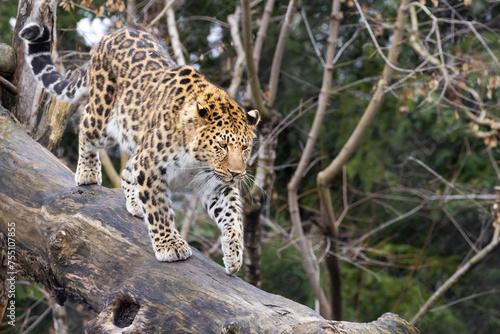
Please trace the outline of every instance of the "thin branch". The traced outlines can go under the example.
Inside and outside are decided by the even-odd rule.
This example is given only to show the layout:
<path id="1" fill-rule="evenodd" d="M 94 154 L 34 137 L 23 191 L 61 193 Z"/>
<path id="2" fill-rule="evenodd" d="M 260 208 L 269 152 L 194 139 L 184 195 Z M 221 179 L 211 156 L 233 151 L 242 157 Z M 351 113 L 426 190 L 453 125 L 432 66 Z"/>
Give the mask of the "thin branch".
<path id="1" fill-rule="evenodd" d="M 473 294 L 466 297 L 460 298 L 453 301 L 444 305 L 430 309 L 430 312 L 434 312 L 439 311 L 462 302 L 487 295 L 493 294 L 500 293 L 500 290 L 496 289 L 494 289 L 489 291 L 485 291 L 478 293 Z"/>
<path id="2" fill-rule="evenodd" d="M 409 156 L 408 159 L 410 161 L 414 161 L 418 164 L 424 168 L 436 177 L 442 182 L 453 189 L 455 189 L 455 185 L 445 179 L 439 174 L 420 160 L 412 156 Z"/>
<path id="3" fill-rule="evenodd" d="M 159 14 L 153 19 L 151 21 L 148 25 L 151 27 L 155 25 L 167 12 L 173 5 L 175 2 L 175 0 L 167 0 L 167 2 L 165 6 Z"/>
<path id="4" fill-rule="evenodd" d="M 264 11 L 260 20 L 259 29 L 256 36 L 255 43 L 253 51 L 253 57 L 255 64 L 255 72 L 258 73 L 260 59 L 264 42 L 267 35 L 267 31 L 271 17 L 272 11 L 274 7 L 275 0 L 267 0 L 265 6 Z M 245 96 L 245 100 L 251 100 L 252 93 L 250 84 L 247 84 Z"/>
<path id="5" fill-rule="evenodd" d="M 352 82 L 346 84 L 342 86 L 334 88 L 331 90 L 331 94 L 337 94 L 345 90 L 358 85 L 368 82 L 372 82 L 377 80 L 381 77 L 379 76 L 371 76 L 373 77 L 368 77 Z"/>
<path id="6" fill-rule="evenodd" d="M 457 269 L 453 275 L 435 291 L 433 295 L 427 300 L 410 322 L 415 325 L 428 313 L 430 309 L 444 294 L 447 291 L 461 278 L 472 269 L 472 267 L 483 259 L 499 245 L 500 241 L 500 223 L 498 220 L 498 214 L 494 223 L 495 227 L 492 239 L 490 243 L 469 260 L 464 265 Z"/>
<path id="7" fill-rule="evenodd" d="M 488 155 L 492 165 L 497 175 L 497 178 L 500 179 L 500 170 L 497 163 L 494 158 L 492 152 L 492 150 L 488 150 Z"/>
<path id="8" fill-rule="evenodd" d="M 126 21 L 128 26 L 131 27 L 135 26 L 136 24 L 135 16 L 136 14 L 136 0 L 127 0 L 126 13 Z"/>
<path id="9" fill-rule="evenodd" d="M 372 229 L 370 232 L 366 233 L 362 236 L 352 243 L 353 247 L 360 244 L 362 242 L 367 238 L 392 225 L 395 223 L 400 221 L 406 218 L 411 216 L 423 208 L 427 203 L 425 200 L 411 210 L 399 216 L 380 225 L 376 228 Z"/>
<path id="10" fill-rule="evenodd" d="M 230 28 L 230 25 L 224 22 L 213 17 L 192 15 L 194 16 L 185 17 L 183 20 L 183 22 L 195 21 L 205 21 L 212 22 L 221 26 L 222 27 L 226 28 Z"/>
<path id="11" fill-rule="evenodd" d="M 434 15 L 424 6 L 418 6 L 421 8 L 425 8 L 424 11 L 432 20 L 432 27 L 431 31 L 435 33 L 436 39 L 436 43 L 438 50 L 439 60 L 435 57 L 431 55 L 423 45 L 418 34 L 418 25 L 416 12 L 413 5 L 412 7 L 410 3 L 409 8 L 411 13 L 412 23 L 412 34 L 410 37 L 410 43 L 416 52 L 421 54 L 424 59 L 428 59 L 434 65 L 438 65 L 442 73 L 445 82 L 438 101 L 442 99 L 445 93 L 447 88 L 450 84 L 450 81 L 446 67 L 440 34 L 438 22 L 438 18 Z"/>
<path id="12" fill-rule="evenodd" d="M 234 48 L 236 52 L 236 61 L 234 67 L 231 83 L 227 91 L 230 97 L 235 98 L 236 94 L 241 82 L 242 77 L 245 64 L 245 52 L 240 38 L 239 29 L 239 20 L 241 13 L 240 7 L 237 6 L 234 14 L 229 15 L 227 19 L 230 27 L 230 32 Z"/>
<path id="13" fill-rule="evenodd" d="M 177 64 L 181 66 L 186 65 L 186 62 L 183 54 L 182 47 L 182 43 L 180 42 L 179 35 L 177 28 L 177 25 L 175 17 L 175 13 L 172 7 L 174 0 L 166 0 L 166 10 L 168 30 L 169 35 L 172 46 L 174 52 L 174 56 Z"/>
<path id="14" fill-rule="evenodd" d="M 307 31 L 312 44 L 314 48 L 316 54 L 320 62 L 323 67 L 325 66 L 325 63 L 322 56 L 321 55 L 319 48 L 313 35 L 308 21 L 307 18 L 304 8 L 302 8 L 300 12 Z"/>
<path id="15" fill-rule="evenodd" d="M 260 22 L 260 25 L 255 42 L 253 54 L 253 59 L 254 57 L 256 71 L 258 72 L 259 62 L 264 41 L 267 35 L 267 31 L 275 1 L 276 0 L 267 0 Z"/>
<path id="16" fill-rule="evenodd" d="M 31 332 L 32 332 L 33 329 L 41 323 L 44 319 L 51 311 L 52 310 L 50 306 L 48 306 L 36 319 L 31 325 L 20 333 L 21 334 L 27 334 Z"/>
<path id="17" fill-rule="evenodd" d="M 121 186 L 121 178 L 119 174 L 117 172 L 108 154 L 105 150 L 101 149 L 99 152 L 99 156 L 103 167 L 107 174 L 114 188 L 120 188 Z"/>
<path id="18" fill-rule="evenodd" d="M 187 209 L 182 225 L 180 233 L 182 239 L 187 240 L 188 232 L 189 234 L 190 227 L 195 220 L 196 213 L 196 209 L 198 202 L 198 198 L 194 193 L 193 195 L 190 200 L 189 200 Z"/>
<path id="19" fill-rule="evenodd" d="M 1 76 L 0 77 L 0 84 L 4 86 L 9 92 L 15 95 L 19 94 L 18 93 L 18 91 L 17 87 Z"/>
<path id="20" fill-rule="evenodd" d="M 464 238 L 471 248 L 475 253 L 479 252 L 479 251 L 475 245 L 472 242 L 463 229 L 450 212 L 443 206 L 442 210 L 443 210 L 446 215 L 457 229 L 462 236 Z"/>
<path id="21" fill-rule="evenodd" d="M 290 0 L 281 29 L 274 55 L 270 74 L 269 83 L 269 96 L 266 102 L 267 106 L 272 106 L 276 97 L 279 75 L 286 43 L 291 26 L 292 20 L 296 12 L 298 0 Z"/>
<path id="22" fill-rule="evenodd" d="M 357 29 L 353 35 L 351 37 L 340 49 L 337 53 L 333 61 L 333 64 L 336 64 L 339 59 L 343 53 L 346 48 L 355 40 L 358 35 L 360 31 L 360 29 Z"/>
<path id="23" fill-rule="evenodd" d="M 384 60 L 387 66 L 389 66 L 394 70 L 396 70 L 402 72 L 411 72 L 411 70 L 409 70 L 397 67 L 394 60 L 391 61 L 390 57 L 386 57 L 381 48 L 366 18 L 360 5 L 359 4 L 358 0 L 354 0 L 354 2 L 358 11 L 359 15 L 360 15 L 365 26 L 377 50 L 380 55 Z M 394 37 L 393 39 L 393 43 L 395 43 Z M 392 51 L 393 47 L 391 47 Z"/>
<path id="24" fill-rule="evenodd" d="M 468 26 L 475 36 L 480 42 L 491 57 L 496 65 L 500 68 L 500 62 L 493 52 L 489 47 L 482 36 L 479 33 L 474 26 L 474 24 L 479 24 L 478 22 L 474 22 L 462 20 L 449 19 L 443 18 L 437 18 L 431 13 L 427 7 L 418 2 L 413 2 L 408 4 L 405 9 L 407 9 L 411 6 L 416 6 L 423 10 L 430 18 L 434 17 L 436 22 L 443 22 L 453 24 L 460 24 Z"/>
<path id="25" fill-rule="evenodd" d="M 270 113 L 263 103 L 261 91 L 254 60 L 253 57 L 253 49 L 251 25 L 251 17 L 249 0 L 241 0 L 242 8 L 242 29 L 243 41 L 245 52 L 246 69 L 254 103 L 257 108 L 261 113 L 264 119 L 270 119 L 271 115 Z"/>

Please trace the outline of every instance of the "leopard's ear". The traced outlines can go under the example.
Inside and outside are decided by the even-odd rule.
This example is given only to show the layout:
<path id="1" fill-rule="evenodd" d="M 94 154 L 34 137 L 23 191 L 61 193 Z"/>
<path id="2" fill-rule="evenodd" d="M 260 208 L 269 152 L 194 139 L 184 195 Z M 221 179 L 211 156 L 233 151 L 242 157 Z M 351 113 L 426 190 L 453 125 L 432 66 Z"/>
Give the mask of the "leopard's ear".
<path id="1" fill-rule="evenodd" d="M 203 107 L 198 101 L 197 104 L 197 112 L 199 117 L 203 118 L 203 119 L 207 117 L 208 111 L 205 107 L 204 109 Z"/>
<path id="2" fill-rule="evenodd" d="M 260 120 L 260 113 L 257 111 L 259 110 L 251 110 L 246 113 L 248 124 L 252 127 L 256 127 Z"/>

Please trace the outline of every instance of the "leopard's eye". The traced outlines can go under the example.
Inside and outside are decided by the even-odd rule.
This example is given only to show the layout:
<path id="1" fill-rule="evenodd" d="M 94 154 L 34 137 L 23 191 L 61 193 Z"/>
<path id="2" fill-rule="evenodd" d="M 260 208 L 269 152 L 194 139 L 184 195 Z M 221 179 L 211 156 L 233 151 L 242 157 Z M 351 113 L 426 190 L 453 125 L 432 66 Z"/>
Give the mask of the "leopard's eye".
<path id="1" fill-rule="evenodd" d="M 223 142 L 218 142 L 218 144 L 222 149 L 226 150 L 227 148 L 227 143 Z"/>

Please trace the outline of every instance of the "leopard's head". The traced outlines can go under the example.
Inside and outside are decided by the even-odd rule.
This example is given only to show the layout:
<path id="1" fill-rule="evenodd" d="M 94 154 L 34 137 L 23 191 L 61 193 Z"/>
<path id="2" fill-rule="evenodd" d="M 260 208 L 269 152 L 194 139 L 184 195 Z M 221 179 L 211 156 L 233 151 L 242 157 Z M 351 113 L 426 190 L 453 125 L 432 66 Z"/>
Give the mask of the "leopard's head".
<path id="1" fill-rule="evenodd" d="M 215 88 L 197 97 L 192 106 L 193 123 L 197 123 L 194 135 L 190 142 L 190 150 L 192 155 L 197 161 L 208 162 L 215 176 L 228 184 L 243 179 L 246 174 L 246 163 L 251 152 L 253 141 L 256 136 L 254 132 L 261 116 L 257 110 L 245 111 L 222 90 Z"/>

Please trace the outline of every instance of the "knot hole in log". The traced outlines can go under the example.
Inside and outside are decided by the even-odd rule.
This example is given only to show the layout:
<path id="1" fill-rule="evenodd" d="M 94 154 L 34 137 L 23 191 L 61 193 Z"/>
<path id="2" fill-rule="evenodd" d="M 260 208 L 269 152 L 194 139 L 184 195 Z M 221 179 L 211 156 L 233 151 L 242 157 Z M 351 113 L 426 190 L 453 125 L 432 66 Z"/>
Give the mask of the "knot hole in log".
<path id="1" fill-rule="evenodd" d="M 90 247 L 81 235 L 81 231 L 78 227 L 71 224 L 65 224 L 50 238 L 50 248 L 52 256 L 55 258 L 60 265 L 65 266 L 69 265 L 71 261 L 80 260 L 86 258 L 90 255 Z"/>
<path id="2" fill-rule="evenodd" d="M 238 323 L 235 319 L 227 319 L 221 329 L 221 334 L 238 334 L 239 332 L 240 327 Z"/>
<path id="3" fill-rule="evenodd" d="M 122 328 L 126 328 L 132 325 L 135 318 L 139 311 L 140 307 L 138 303 L 134 301 L 132 297 L 128 295 L 124 295 L 115 301 L 115 307 L 113 312 L 114 316 L 113 322 L 116 327 Z"/>

